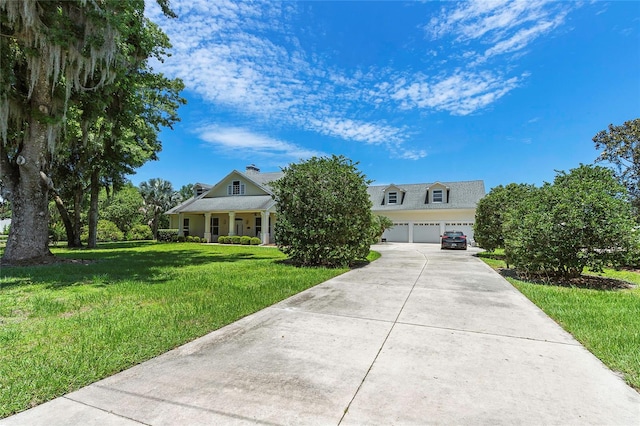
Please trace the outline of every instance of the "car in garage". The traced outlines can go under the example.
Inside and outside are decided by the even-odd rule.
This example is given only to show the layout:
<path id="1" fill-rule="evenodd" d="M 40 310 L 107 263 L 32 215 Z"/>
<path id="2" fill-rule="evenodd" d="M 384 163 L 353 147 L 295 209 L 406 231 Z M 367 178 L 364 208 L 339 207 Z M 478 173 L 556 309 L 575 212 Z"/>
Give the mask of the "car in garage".
<path id="1" fill-rule="evenodd" d="M 441 237 L 441 249 L 458 249 L 467 250 L 467 236 L 461 231 L 446 231 Z"/>

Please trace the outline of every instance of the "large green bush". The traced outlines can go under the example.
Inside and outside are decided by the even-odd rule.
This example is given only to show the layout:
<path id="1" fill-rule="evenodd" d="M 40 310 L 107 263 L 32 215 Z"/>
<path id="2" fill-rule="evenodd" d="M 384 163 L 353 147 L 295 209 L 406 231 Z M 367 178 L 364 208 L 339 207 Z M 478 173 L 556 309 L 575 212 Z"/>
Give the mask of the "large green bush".
<path id="1" fill-rule="evenodd" d="M 533 185 L 511 183 L 505 187 L 501 185 L 494 188 L 484 197 L 478 203 L 476 210 L 474 229 L 474 239 L 478 246 L 483 248 L 488 251 L 492 251 L 498 248 L 504 248 L 505 240 L 503 225 L 505 219 L 504 216 L 509 209 L 514 208 L 532 192 L 536 189 Z"/>
<path id="2" fill-rule="evenodd" d="M 130 241 L 139 240 L 152 240 L 153 236 L 152 232 L 149 226 L 147 225 L 138 224 L 133 226 L 126 234 L 126 239 Z"/>
<path id="3" fill-rule="evenodd" d="M 612 171 L 606 168 L 583 165 L 566 173 L 560 171 L 553 182 L 531 192 L 505 214 L 505 252 L 508 262 L 524 273 L 555 275 L 571 278 L 579 276 L 586 266 L 597 272 L 606 266 L 617 267 L 637 261 L 639 240 L 626 190 L 614 177 Z"/>
<path id="4" fill-rule="evenodd" d="M 115 223 L 107 220 L 99 220 L 97 224 L 97 231 L 96 240 L 100 242 L 117 241 L 124 241 L 124 234 L 118 227 Z M 88 240 L 88 229 L 84 226 L 83 232 L 81 238 L 84 242 Z"/>
<path id="5" fill-rule="evenodd" d="M 356 164 L 342 156 L 314 157 L 305 162 L 291 165 L 284 169 L 284 176 L 273 184 L 278 220 L 275 225 L 275 238 L 278 248 L 290 257 L 292 261 L 300 265 L 346 266 L 366 257 L 369 253 L 372 223 L 371 204 L 367 190 L 368 181 L 362 173 L 357 170 Z"/>

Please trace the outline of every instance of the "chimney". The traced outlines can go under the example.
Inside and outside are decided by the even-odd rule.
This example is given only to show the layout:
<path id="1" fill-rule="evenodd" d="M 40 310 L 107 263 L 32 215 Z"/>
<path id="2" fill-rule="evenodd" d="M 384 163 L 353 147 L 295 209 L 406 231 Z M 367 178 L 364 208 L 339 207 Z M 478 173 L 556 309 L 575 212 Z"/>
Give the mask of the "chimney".
<path id="1" fill-rule="evenodd" d="M 253 164 L 249 164 L 251 165 L 246 166 L 246 173 L 249 174 L 255 174 L 260 173 L 260 169 L 256 166 Z"/>

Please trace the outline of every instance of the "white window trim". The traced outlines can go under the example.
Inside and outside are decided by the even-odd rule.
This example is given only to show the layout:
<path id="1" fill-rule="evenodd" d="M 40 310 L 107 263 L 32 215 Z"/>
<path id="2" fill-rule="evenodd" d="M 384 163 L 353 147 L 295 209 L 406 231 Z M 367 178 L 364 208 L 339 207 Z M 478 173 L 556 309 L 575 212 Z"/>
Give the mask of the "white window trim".
<path id="1" fill-rule="evenodd" d="M 234 195 L 245 195 L 245 185 L 242 181 L 238 180 L 234 180 L 227 188 L 227 195 L 231 196 Z M 237 187 L 233 184 L 238 183 Z M 237 188 L 237 193 L 236 191 Z"/>
<path id="2" fill-rule="evenodd" d="M 392 191 L 387 194 L 387 204 L 398 204 L 398 192 Z M 391 198 L 392 193 L 395 197 L 395 199 L 396 200 L 392 201 Z"/>

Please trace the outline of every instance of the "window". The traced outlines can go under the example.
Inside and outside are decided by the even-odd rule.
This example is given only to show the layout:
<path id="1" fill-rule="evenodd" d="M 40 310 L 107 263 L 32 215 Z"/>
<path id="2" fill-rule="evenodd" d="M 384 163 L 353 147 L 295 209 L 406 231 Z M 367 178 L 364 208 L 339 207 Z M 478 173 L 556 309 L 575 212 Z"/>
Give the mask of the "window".
<path id="1" fill-rule="evenodd" d="M 189 234 L 189 218 L 184 218 L 183 221 L 183 234 L 186 236 L 190 235 Z"/>
<path id="2" fill-rule="evenodd" d="M 232 184 L 228 186 L 228 192 L 227 190 L 228 195 L 244 195 L 245 193 L 245 185 L 238 180 L 232 182 Z"/>
<path id="3" fill-rule="evenodd" d="M 211 220 L 211 231 L 212 235 L 219 235 L 219 218 L 217 217 L 212 217 Z"/>
<path id="4" fill-rule="evenodd" d="M 397 192 L 389 192 L 388 195 L 388 204 L 397 204 Z"/>
<path id="5" fill-rule="evenodd" d="M 255 235 L 258 237 L 262 236 L 261 235 L 262 222 L 261 217 L 256 217 L 255 220 Z"/>
<path id="6" fill-rule="evenodd" d="M 436 203 L 442 203 L 443 201 L 443 191 L 441 190 L 434 190 L 433 193 L 433 202 Z"/>

